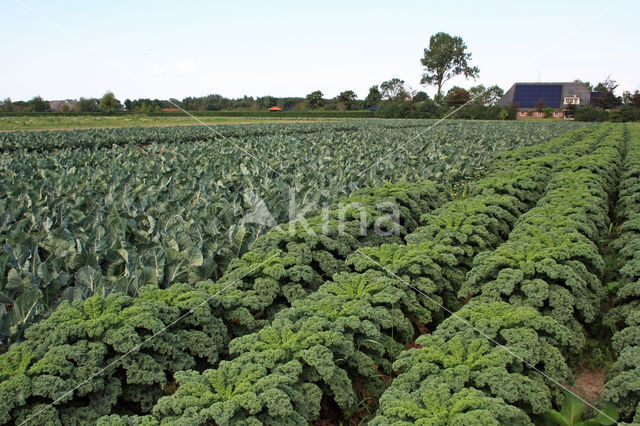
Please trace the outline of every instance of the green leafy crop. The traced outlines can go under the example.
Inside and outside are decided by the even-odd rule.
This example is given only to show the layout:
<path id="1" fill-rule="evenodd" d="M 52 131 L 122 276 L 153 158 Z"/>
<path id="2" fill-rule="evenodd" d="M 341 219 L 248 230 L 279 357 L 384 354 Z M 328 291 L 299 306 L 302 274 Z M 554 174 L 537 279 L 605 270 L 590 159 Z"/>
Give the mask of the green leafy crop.
<path id="1" fill-rule="evenodd" d="M 174 372 L 217 362 L 219 353 L 224 352 L 228 339 L 223 322 L 214 316 L 204 293 L 185 284 L 172 286 L 168 291 L 144 286 L 136 299 L 120 293 L 105 297 L 95 296 L 72 304 L 65 302 L 49 317 L 30 327 L 25 333 L 25 341 L 11 346 L 8 352 L 0 355 L 0 423 L 30 420 L 47 423 L 71 423 L 94 422 L 100 416 L 111 413 L 114 408 L 125 405 L 132 411 L 141 413 L 148 412 L 155 402 L 171 385 Z"/>

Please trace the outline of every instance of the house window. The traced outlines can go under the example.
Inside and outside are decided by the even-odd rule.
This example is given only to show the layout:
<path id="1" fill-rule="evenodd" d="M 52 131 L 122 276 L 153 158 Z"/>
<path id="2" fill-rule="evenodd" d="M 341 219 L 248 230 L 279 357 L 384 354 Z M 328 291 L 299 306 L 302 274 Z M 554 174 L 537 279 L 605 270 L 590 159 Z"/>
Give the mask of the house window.
<path id="1" fill-rule="evenodd" d="M 520 116 L 525 117 L 526 116 L 526 112 L 522 111 L 521 113 L 520 111 Z"/>
<path id="2" fill-rule="evenodd" d="M 564 104 L 569 105 L 579 105 L 580 103 L 580 97 L 576 96 L 568 96 L 564 97 Z"/>
<path id="3" fill-rule="evenodd" d="M 538 112 L 535 114 L 539 117 L 540 117 L 544 114 L 542 112 Z"/>
<path id="4" fill-rule="evenodd" d="M 560 115 L 560 113 L 556 111 L 556 112 L 553 113 L 554 117 L 559 117 Z"/>

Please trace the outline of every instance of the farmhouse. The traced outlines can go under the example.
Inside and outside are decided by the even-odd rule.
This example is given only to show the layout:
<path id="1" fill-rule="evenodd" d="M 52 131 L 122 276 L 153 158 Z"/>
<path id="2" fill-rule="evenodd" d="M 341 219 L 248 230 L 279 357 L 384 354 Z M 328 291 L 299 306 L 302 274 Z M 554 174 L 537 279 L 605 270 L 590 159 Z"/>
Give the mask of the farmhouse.
<path id="1" fill-rule="evenodd" d="M 513 105 L 518 109 L 517 118 L 524 118 L 532 117 L 541 119 L 544 115 L 543 109 L 547 108 L 552 108 L 552 117 L 557 118 L 571 118 L 576 107 L 592 104 L 592 99 L 597 96 L 598 92 L 591 92 L 585 84 L 580 82 L 552 82 L 538 83 L 515 83 L 504 95 L 497 104 L 501 106 L 506 106 Z"/>

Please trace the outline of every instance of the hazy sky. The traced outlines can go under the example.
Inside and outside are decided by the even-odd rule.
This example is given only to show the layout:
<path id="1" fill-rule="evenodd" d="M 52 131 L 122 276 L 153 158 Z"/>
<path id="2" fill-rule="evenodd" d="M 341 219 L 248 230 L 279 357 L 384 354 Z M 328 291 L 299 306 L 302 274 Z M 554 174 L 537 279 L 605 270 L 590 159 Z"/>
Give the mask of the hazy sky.
<path id="1" fill-rule="evenodd" d="M 459 78 L 447 85 L 498 84 L 506 90 L 516 81 L 555 81 L 585 80 L 598 83 L 610 75 L 626 90 L 640 89 L 640 2 L 635 0 L 603 1 L 344 1 L 152 1 L 0 0 L 0 59 L 0 98 L 28 99 L 38 94 L 47 99 L 98 97 L 110 88 L 120 98 L 179 98 L 217 93 L 230 97 L 271 95 L 278 96 L 302 96 L 318 88 L 329 98 L 348 88 L 364 98 L 370 86 L 397 76 L 417 91 L 422 89 L 419 83 L 422 69 L 419 61 L 431 35 L 440 31 L 463 37 L 473 55 L 472 63 L 480 68 L 480 76 L 476 83 Z"/>

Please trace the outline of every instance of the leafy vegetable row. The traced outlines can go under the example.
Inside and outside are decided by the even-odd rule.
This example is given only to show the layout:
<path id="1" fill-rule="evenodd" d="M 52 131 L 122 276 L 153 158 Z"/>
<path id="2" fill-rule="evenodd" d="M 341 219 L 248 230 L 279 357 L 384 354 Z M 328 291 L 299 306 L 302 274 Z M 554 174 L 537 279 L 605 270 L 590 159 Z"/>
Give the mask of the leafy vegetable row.
<path id="1" fill-rule="evenodd" d="M 52 131 L 0 132 L 0 152 L 29 150 L 38 151 L 73 148 L 101 148 L 132 144 L 143 145 L 162 143 L 179 144 L 202 140 L 211 140 L 229 138 L 242 140 L 246 138 L 272 136 L 296 136 L 342 132 L 347 133 L 362 131 L 363 126 L 379 129 L 407 129 L 424 128 L 426 120 L 377 120 L 322 122 L 276 123 L 260 123 L 252 124 L 215 126 L 215 130 L 199 124 L 194 120 L 194 126 L 150 127 L 141 127 Z M 546 123 L 538 127 L 540 142 L 570 130 L 584 127 L 585 123 Z M 523 125 L 514 123 L 496 123 L 511 130 Z M 441 123 L 440 128 L 454 123 Z"/>
<path id="2" fill-rule="evenodd" d="M 613 308 L 609 311 L 604 322 L 615 331 L 612 341 L 612 345 L 618 355 L 617 361 L 608 373 L 603 398 L 617 405 L 625 418 L 636 424 L 640 423 L 640 127 L 636 125 L 628 125 L 628 134 L 627 153 L 620 184 L 617 218 L 621 224 L 619 237 L 613 241 L 612 245 L 618 254 L 619 276 Z"/>
<path id="3" fill-rule="evenodd" d="M 389 244 L 361 249 L 346 260 L 361 273 L 339 273 L 307 298 L 293 302 L 291 307 L 280 311 L 269 325 L 256 332 L 231 340 L 230 352 L 234 358 L 204 372 L 184 371 L 175 374 L 179 388 L 172 396 L 161 398 L 152 411 L 161 422 L 189 424 L 245 422 L 251 424 L 297 424 L 316 420 L 322 406 L 333 406 L 353 416 L 360 407 L 359 398 L 375 397 L 381 394 L 391 372 L 391 360 L 433 321 L 443 315 L 435 300 L 447 300 L 447 294 L 454 295 L 475 253 L 492 248 L 504 238 L 520 214 L 535 203 L 535 187 L 541 197 L 555 163 L 563 154 L 550 154 L 558 157 L 523 160 L 522 164 L 509 164 L 495 171 L 500 178 L 478 182 L 478 195 L 466 200 L 450 202 L 422 218 L 427 225 L 407 236 L 408 245 Z M 554 147 L 559 150 L 573 144 L 569 137 L 539 148 L 541 154 Z M 387 275 L 385 267 L 402 277 L 402 281 Z M 112 417 L 103 421 L 114 422 L 122 420 Z"/>
<path id="4" fill-rule="evenodd" d="M 495 250 L 482 252 L 474 258 L 473 265 L 458 293 L 459 297 L 472 297 L 471 302 L 440 324 L 432 334 L 419 337 L 415 343 L 420 347 L 404 351 L 393 366 L 400 374 L 381 398 L 378 414 L 371 423 L 375 425 L 420 423 L 437 425 L 452 424 L 532 424 L 550 410 L 559 392 L 556 385 L 572 379 L 566 357 L 578 355 L 584 343 L 581 322 L 595 322 L 605 292 L 598 278 L 604 264 L 597 245 L 608 230 L 608 198 L 615 182 L 623 136 L 622 127 L 604 126 L 599 131 L 586 136 L 566 151 L 568 155 L 557 164 L 557 168 L 537 206 L 521 216 L 507 241 Z M 599 419 L 608 424 L 605 415 Z"/>
<path id="5" fill-rule="evenodd" d="M 226 355 L 229 336 L 241 335 L 270 321 L 276 311 L 315 290 L 324 280 L 348 269 L 344 259 L 357 248 L 387 239 L 395 242 L 417 227 L 418 217 L 445 202 L 448 196 L 441 186 L 427 181 L 417 184 L 402 184 L 358 191 L 343 201 L 348 208 L 329 208 L 322 215 L 310 219 L 304 228 L 300 222 L 290 224 L 292 229 L 273 230 L 257 240 L 253 249 L 231 265 L 227 273 L 219 283 L 175 284 L 165 290 L 154 286 L 143 286 L 136 298 L 116 292 L 105 298 L 94 296 L 85 301 L 65 302 L 50 316 L 27 329 L 24 342 L 12 346 L 0 359 L 0 423 L 25 421 L 33 416 L 32 421 L 46 423 L 74 423 L 95 422 L 97 418 L 123 406 L 134 412 L 148 412 L 160 396 L 172 391 L 174 373 L 183 370 L 215 366 L 221 357 Z M 15 308 L 8 315 L 20 319 Z M 391 204 L 396 209 L 396 213 L 387 211 Z"/>
<path id="6" fill-rule="evenodd" d="M 135 296 L 141 286 L 151 284 L 165 288 L 178 281 L 193 284 L 206 279 L 219 280 L 231 261 L 245 253 L 257 236 L 264 235 L 271 225 L 289 221 L 292 204 L 297 214 L 310 205 L 314 215 L 324 203 L 331 205 L 360 188 L 392 182 L 417 182 L 425 175 L 445 183 L 463 180 L 483 172 L 494 154 L 520 146 L 537 143 L 552 135 L 560 134 L 568 128 L 551 123 L 535 126 L 525 123 L 444 123 L 417 137 L 416 125 L 424 122 L 357 121 L 323 127 L 317 123 L 243 126 L 220 129 L 236 139 L 209 138 L 211 131 L 203 128 L 107 129 L 80 131 L 0 135 L 24 146 L 59 144 L 61 149 L 33 151 L 22 149 L 0 157 L 0 318 L 0 338 L 16 337 L 25 323 L 47 314 L 60 299 L 73 300 L 119 291 Z M 406 150 L 395 150 L 395 145 L 414 139 Z M 22 318 L 15 320 L 6 315 L 4 305 Z M 342 126 L 357 130 L 330 132 Z M 107 146 L 92 146 L 104 139 Z M 120 140 L 132 142 L 110 146 Z M 295 201 L 291 196 L 290 187 L 295 189 Z"/>

